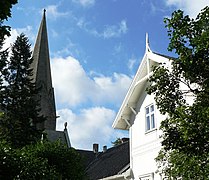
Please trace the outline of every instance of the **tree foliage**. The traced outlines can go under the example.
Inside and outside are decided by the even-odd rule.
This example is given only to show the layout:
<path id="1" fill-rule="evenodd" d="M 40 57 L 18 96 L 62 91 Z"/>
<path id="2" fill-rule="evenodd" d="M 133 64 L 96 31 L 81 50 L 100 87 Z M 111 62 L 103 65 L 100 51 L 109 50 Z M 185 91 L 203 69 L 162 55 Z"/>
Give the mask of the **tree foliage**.
<path id="1" fill-rule="evenodd" d="M 43 143 L 42 143 L 37 146 L 38 147 L 37 154 L 38 157 L 46 158 L 50 166 L 55 168 L 56 172 L 58 172 L 58 174 L 62 176 L 63 179 L 83 179 L 84 177 L 83 160 L 79 154 L 72 148 L 68 148 L 59 141 L 52 143 L 47 141 Z"/>
<path id="2" fill-rule="evenodd" d="M 57 179 L 84 179 L 84 171 L 82 165 L 82 159 L 78 153 L 72 148 L 69 148 L 65 146 L 58 141 L 53 143 L 45 141 L 46 142 L 40 142 L 36 144 L 26 146 L 20 149 L 14 149 L 4 142 L 0 142 L 0 179 L 42 179 L 46 180 Z"/>
<path id="3" fill-rule="evenodd" d="M 8 20 L 9 17 L 11 17 L 11 11 L 12 5 L 16 4 L 17 2 L 17 0 L 1 0 L 0 3 L 0 73 L 0 84 L 1 86 L 3 82 L 2 77 L 2 73 L 4 73 L 4 70 L 3 70 L 6 65 L 6 61 L 8 56 L 8 51 L 6 50 L 2 50 L 3 43 L 6 37 L 10 35 L 10 26 L 4 24 L 4 22 Z M 1 92 L 1 88 L 0 90 Z"/>
<path id="4" fill-rule="evenodd" d="M 46 141 L 40 143 L 42 131 L 37 129 L 37 123 L 41 122 L 46 119 L 39 115 L 38 104 L 34 97 L 38 91 L 35 87 L 35 85 L 32 81 L 32 69 L 29 68 L 33 60 L 31 57 L 30 45 L 28 42 L 28 38 L 22 33 L 11 47 L 11 54 L 9 59 L 5 57 L 5 66 L 1 72 L 1 77 L 4 83 L 1 84 L 0 105 L 2 111 L 0 115 L 0 179 L 77 179 L 84 179 L 84 172 L 81 158 L 74 149 L 66 147 L 59 141 L 54 143 Z"/>
<path id="5" fill-rule="evenodd" d="M 45 179 L 43 180 L 51 179 L 85 179 L 84 174 L 82 159 L 73 148 L 69 148 L 62 144 L 58 141 L 53 143 L 48 141 L 40 142 L 41 132 L 36 129 L 36 124 L 46 119 L 39 115 L 36 101 L 33 97 L 38 91 L 32 82 L 32 69 L 29 68 L 32 61 L 30 47 L 30 45 L 27 38 L 22 33 L 11 47 L 11 54 L 9 57 L 9 49 L 3 50 L 2 52 L 2 47 L 5 37 L 10 35 L 10 27 L 5 25 L 4 26 L 4 21 L 11 17 L 11 9 L 12 5 L 16 4 L 18 0 L 1 0 L 0 3 L 0 111 L 0 179 Z"/>
<path id="6" fill-rule="evenodd" d="M 43 122 L 45 119 L 41 116 L 39 116 L 38 103 L 34 97 L 38 91 L 35 87 L 35 85 L 32 81 L 32 69 L 30 69 L 30 65 L 33 60 L 31 56 L 30 45 L 27 37 L 23 34 L 21 34 L 14 43 L 11 48 L 11 55 L 9 59 L 10 60 L 6 60 L 6 65 L 3 69 L 2 76 L 4 83 L 2 86 L 0 98 L 0 104 L 2 111 L 3 109 L 4 115 L 0 119 L 0 137 L 10 142 L 12 146 L 17 147 L 21 147 L 34 142 L 40 140 L 42 132 L 36 128 L 37 123 Z"/>
<path id="7" fill-rule="evenodd" d="M 118 145 L 122 144 L 122 139 L 121 138 L 117 138 L 115 141 L 111 142 L 114 147 Z"/>
<path id="8" fill-rule="evenodd" d="M 150 80 L 151 85 L 148 89 L 148 93 L 154 93 L 157 106 L 161 113 L 167 115 L 166 119 L 161 122 L 161 130 L 163 131 L 162 142 L 163 147 L 157 158 L 157 161 L 162 172 L 168 179 L 180 177 L 184 179 L 208 179 L 207 175 L 209 174 L 209 157 L 208 159 L 209 146 L 209 63 L 209 7 L 205 7 L 197 16 L 196 19 L 191 19 L 188 15 L 184 15 L 183 11 L 179 10 L 173 12 L 171 18 L 166 18 L 165 20 L 170 42 L 168 49 L 169 51 L 173 51 L 179 56 L 171 61 L 171 67 L 167 67 L 163 65 L 154 68 L 154 73 Z"/>
<path id="9" fill-rule="evenodd" d="M 5 35 L 9 36 L 10 34 L 10 27 L 6 25 L 3 24 L 5 20 L 8 20 L 8 17 L 11 17 L 11 11 L 12 5 L 16 4 L 17 2 L 17 0 L 1 0 L 0 3 L 0 49 L 2 48 L 2 44 L 5 38 Z"/>

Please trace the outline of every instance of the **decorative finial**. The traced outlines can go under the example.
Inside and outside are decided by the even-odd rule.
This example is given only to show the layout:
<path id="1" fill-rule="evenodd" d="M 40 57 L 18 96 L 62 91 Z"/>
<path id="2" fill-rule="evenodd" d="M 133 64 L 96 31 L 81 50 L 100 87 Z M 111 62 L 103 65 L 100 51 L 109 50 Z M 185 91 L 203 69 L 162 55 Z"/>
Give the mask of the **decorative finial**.
<path id="1" fill-rule="evenodd" d="M 67 129 L 67 122 L 65 122 L 64 125 L 65 129 Z"/>
<path id="2" fill-rule="evenodd" d="M 148 33 L 146 33 L 146 52 L 150 52 L 151 51 L 149 46 L 149 42 Z"/>
<path id="3" fill-rule="evenodd" d="M 45 8 L 44 11 L 44 15 L 46 11 L 46 10 Z"/>

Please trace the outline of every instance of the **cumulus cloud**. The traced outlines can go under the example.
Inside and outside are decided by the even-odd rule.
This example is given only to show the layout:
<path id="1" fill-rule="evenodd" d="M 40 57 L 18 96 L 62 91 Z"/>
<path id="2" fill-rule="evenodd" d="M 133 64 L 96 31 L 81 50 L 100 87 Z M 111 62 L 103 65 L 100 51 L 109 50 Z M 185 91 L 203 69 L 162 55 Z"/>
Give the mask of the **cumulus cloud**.
<path id="1" fill-rule="evenodd" d="M 121 102 L 131 82 L 131 78 L 124 74 L 113 73 L 113 76 L 96 75 L 96 73 L 90 77 L 85 71 L 79 62 L 79 61 L 69 56 L 70 57 L 64 58 L 56 58 L 52 59 L 52 71 L 54 87 L 56 87 L 56 95 L 58 103 L 64 103 L 72 107 L 78 106 L 83 103 L 90 102 L 95 104 L 98 103 L 103 104 L 107 103 L 111 103 L 118 106 Z"/>
<path id="2" fill-rule="evenodd" d="M 95 143 L 100 143 L 101 146 L 105 145 L 109 145 L 110 147 L 111 141 L 112 139 L 116 139 L 116 137 L 122 137 L 121 132 L 114 130 L 111 126 L 115 116 L 115 112 L 113 110 L 102 107 L 92 107 L 94 108 L 83 109 L 77 114 L 75 114 L 72 110 L 68 109 L 62 109 L 58 111 L 57 112 L 60 117 L 57 121 L 57 129 L 59 130 L 63 130 L 64 128 L 64 123 L 67 122 L 68 124 L 68 131 L 70 138 L 72 146 L 77 148 L 80 149 L 92 149 L 92 144 Z"/>
<path id="3" fill-rule="evenodd" d="M 209 0 L 197 0 L 199 1 L 195 0 L 166 0 L 166 4 L 169 6 L 174 6 L 178 9 L 182 9 L 187 14 L 194 18 L 196 17 L 196 16 L 200 11 L 200 10 L 204 8 L 204 7 L 209 5 Z"/>
<path id="4" fill-rule="evenodd" d="M 22 33 L 24 33 L 27 37 L 34 42 L 35 38 L 35 36 L 32 31 L 32 27 L 30 26 L 28 26 L 24 28 L 11 29 L 10 34 L 12 35 L 8 37 L 7 37 L 4 43 L 3 48 L 4 49 L 8 48 L 8 46 L 9 48 L 11 44 L 14 43 L 17 37 L 18 36 Z"/>
<path id="5" fill-rule="evenodd" d="M 67 109 L 61 108 L 57 111 L 57 115 L 61 116 L 57 120 L 57 130 L 63 130 L 65 121 L 68 123 L 68 130 L 72 146 L 78 149 L 92 149 L 92 143 L 100 143 L 100 146 L 106 145 L 111 146 L 111 142 L 118 137 L 124 136 L 124 132 L 118 130 L 114 130 L 111 126 L 114 120 L 116 114 L 114 110 L 104 107 L 106 102 L 109 106 L 111 103 L 115 105 L 120 104 L 131 82 L 131 78 L 124 74 L 113 73 L 113 76 L 105 76 L 99 73 L 94 72 L 86 73 L 79 61 L 74 58 L 69 56 L 65 58 L 56 58 L 52 59 L 52 73 L 55 90 L 56 95 L 57 103 L 62 104 L 67 104 Z M 79 105 L 88 101 L 88 108 L 79 108 Z M 73 108 L 77 110 L 74 113 Z"/>
<path id="6" fill-rule="evenodd" d="M 84 70 L 80 64 L 77 60 L 71 57 L 67 57 L 66 59 L 60 58 L 56 58 L 52 60 L 52 69 L 53 81 L 54 85 L 56 88 L 56 95 L 61 103 L 66 103 L 71 106 L 75 106 L 80 104 L 81 103 L 86 101 L 89 96 L 90 96 L 91 92 L 90 90 L 92 86 L 94 90 L 95 88 L 92 84 L 93 82 L 86 74 Z"/>
<path id="7" fill-rule="evenodd" d="M 5 41 L 4 42 L 3 48 L 4 50 L 10 47 L 10 46 L 16 39 L 19 34 L 17 30 L 16 29 L 12 29 L 10 33 L 11 33 L 11 36 L 7 37 Z"/>
<path id="8" fill-rule="evenodd" d="M 112 76 L 106 76 L 100 73 L 95 72 L 93 73 L 85 71 L 79 61 L 70 56 L 65 58 L 53 58 L 51 64 L 52 68 L 53 86 L 55 87 L 56 103 L 59 104 L 59 109 L 56 114 L 60 116 L 57 121 L 57 130 L 63 130 L 64 126 L 64 122 L 68 122 L 68 130 L 73 147 L 83 149 L 91 149 L 93 143 L 100 143 L 100 146 L 105 145 L 111 146 L 111 142 L 118 137 L 124 136 L 124 132 L 114 130 L 111 126 L 116 115 L 115 111 L 104 107 L 106 104 L 119 106 L 131 82 L 131 78 L 124 74 L 113 73 Z M 31 37 L 32 36 L 32 28 L 28 26 L 28 27 L 20 29 L 12 29 L 10 37 L 5 41 L 5 47 L 8 46 L 15 41 L 17 36 L 22 32 Z M 87 109 L 80 109 L 79 105 L 83 103 L 89 103 Z M 74 113 L 71 107 L 77 109 Z M 69 108 L 65 109 L 62 109 L 63 106 Z"/>
<path id="9" fill-rule="evenodd" d="M 97 89 L 97 96 L 94 95 L 93 98 L 94 102 L 95 100 L 99 102 L 110 103 L 117 105 L 115 106 L 119 105 L 124 97 L 131 82 L 131 78 L 124 74 L 113 73 L 113 75 L 111 76 L 104 76 L 94 77 L 94 82 L 98 88 Z"/>

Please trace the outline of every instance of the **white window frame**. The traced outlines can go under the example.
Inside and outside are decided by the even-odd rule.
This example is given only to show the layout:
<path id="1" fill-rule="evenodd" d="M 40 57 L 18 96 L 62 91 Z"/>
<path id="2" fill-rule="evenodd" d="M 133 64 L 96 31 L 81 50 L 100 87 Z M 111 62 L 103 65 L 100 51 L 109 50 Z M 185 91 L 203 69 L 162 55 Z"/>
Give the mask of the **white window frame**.
<path id="1" fill-rule="evenodd" d="M 148 132 L 154 129 L 156 129 L 156 122 L 155 109 L 155 105 L 153 104 L 151 104 L 145 107 L 145 132 Z"/>

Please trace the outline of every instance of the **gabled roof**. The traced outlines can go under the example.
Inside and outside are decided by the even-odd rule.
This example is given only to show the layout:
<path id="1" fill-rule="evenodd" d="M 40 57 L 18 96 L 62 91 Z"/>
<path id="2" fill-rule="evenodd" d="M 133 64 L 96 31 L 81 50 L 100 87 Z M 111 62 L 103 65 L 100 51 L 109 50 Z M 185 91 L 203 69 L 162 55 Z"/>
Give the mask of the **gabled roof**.
<path id="1" fill-rule="evenodd" d="M 127 141 L 117 146 L 113 147 L 109 149 L 108 148 L 106 152 L 100 152 L 97 154 L 93 153 L 93 151 L 76 150 L 80 153 L 80 154 L 84 156 L 84 158 L 89 162 L 84 165 L 88 165 L 86 167 L 86 172 L 90 180 L 96 180 L 112 176 L 119 175 L 120 175 L 128 169 L 129 169 L 130 158 L 129 147 L 129 141 Z"/>
<path id="2" fill-rule="evenodd" d="M 89 165 L 90 164 L 96 159 L 98 154 L 96 154 L 92 151 L 88 150 L 83 150 L 77 149 L 76 151 L 83 157 L 84 165 L 84 166 L 86 169 Z"/>
<path id="3" fill-rule="evenodd" d="M 161 63 L 165 63 L 169 66 L 169 59 L 174 59 L 167 56 L 152 52 L 149 46 L 148 37 L 147 35 L 146 42 L 146 48 L 145 53 L 139 67 L 135 76 L 126 95 L 124 100 L 115 119 L 113 123 L 113 128 L 119 129 L 128 130 L 131 125 L 130 122 L 130 118 L 132 114 L 137 114 L 136 110 L 135 112 L 136 105 L 140 96 L 145 90 L 149 77 L 151 76 L 153 72 L 152 73 L 153 66 L 157 66 Z"/>
<path id="4" fill-rule="evenodd" d="M 68 147 L 71 147 L 71 145 L 67 130 L 68 129 L 64 129 L 64 131 L 48 130 L 47 129 L 45 130 L 47 137 L 47 139 L 52 142 L 54 142 L 58 140 L 60 140 L 60 142 L 64 144 Z"/>

